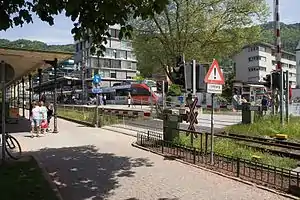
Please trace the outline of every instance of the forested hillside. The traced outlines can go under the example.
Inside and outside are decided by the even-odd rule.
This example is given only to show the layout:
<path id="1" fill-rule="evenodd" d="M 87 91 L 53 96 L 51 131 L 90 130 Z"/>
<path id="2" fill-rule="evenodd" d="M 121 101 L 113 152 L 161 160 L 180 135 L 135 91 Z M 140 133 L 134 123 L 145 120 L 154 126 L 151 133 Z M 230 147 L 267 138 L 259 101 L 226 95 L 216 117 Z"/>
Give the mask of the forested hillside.
<path id="1" fill-rule="evenodd" d="M 287 51 L 294 52 L 297 45 L 300 40 L 300 23 L 292 24 L 286 25 L 288 24 L 281 23 L 281 40 L 283 49 Z M 263 33 L 261 37 L 261 40 L 265 42 L 273 44 L 275 40 L 274 38 L 274 34 L 273 23 L 269 22 L 271 23 L 269 23 L 262 25 Z"/>
<path id="2" fill-rule="evenodd" d="M 29 49 L 42 50 L 53 51 L 72 52 L 76 51 L 73 44 L 59 45 L 47 45 L 47 44 L 40 41 L 33 41 L 22 39 L 17 40 L 13 41 L 10 41 L 6 39 L 0 39 L 0 47 L 22 48 Z M 287 24 L 282 23 L 281 26 L 281 34 L 283 49 L 287 51 L 294 52 L 295 49 L 297 45 L 300 40 L 300 23 L 292 24 L 287 25 Z M 261 38 L 261 41 L 273 44 L 274 42 L 274 34 L 273 23 L 270 22 L 261 26 L 263 30 Z"/>
<path id="3" fill-rule="evenodd" d="M 73 44 L 59 45 L 47 45 L 46 43 L 39 41 L 34 41 L 23 39 L 19 39 L 14 41 L 10 41 L 6 39 L 0 39 L 0 47 L 20 48 L 28 49 L 41 50 L 50 51 L 69 52 L 74 52 L 75 50 L 75 49 Z"/>

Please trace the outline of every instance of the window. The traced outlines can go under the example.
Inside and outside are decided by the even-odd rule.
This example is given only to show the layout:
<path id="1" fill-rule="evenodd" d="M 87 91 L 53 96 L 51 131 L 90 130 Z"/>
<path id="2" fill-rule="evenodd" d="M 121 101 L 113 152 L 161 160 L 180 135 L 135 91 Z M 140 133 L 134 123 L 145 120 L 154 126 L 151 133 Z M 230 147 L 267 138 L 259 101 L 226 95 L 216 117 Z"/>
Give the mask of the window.
<path id="1" fill-rule="evenodd" d="M 83 48 L 83 45 L 81 41 L 80 43 L 80 50 L 84 49 Z"/>
<path id="2" fill-rule="evenodd" d="M 131 65 L 131 69 L 136 70 L 137 68 L 137 63 L 132 63 Z"/>
<path id="3" fill-rule="evenodd" d="M 120 37 L 119 36 L 120 31 L 115 29 L 111 29 L 111 34 L 110 32 L 111 36 L 111 37 L 116 38 Z"/>
<path id="4" fill-rule="evenodd" d="M 128 51 L 126 51 L 126 58 L 128 59 L 132 59 L 132 53 Z"/>
<path id="5" fill-rule="evenodd" d="M 249 57 L 248 60 L 250 62 L 259 60 L 264 61 L 266 61 L 266 57 L 262 56 L 255 56 L 253 57 Z"/>
<path id="6" fill-rule="evenodd" d="M 103 71 L 103 76 L 106 77 L 110 77 L 110 71 L 106 70 Z"/>
<path id="7" fill-rule="evenodd" d="M 248 48 L 248 52 L 255 51 L 256 51 L 260 48 L 257 46 L 255 47 L 250 47 Z"/>
<path id="8" fill-rule="evenodd" d="M 111 68 L 111 60 L 107 59 L 104 59 L 104 67 L 107 68 Z"/>
<path id="9" fill-rule="evenodd" d="M 126 51 L 124 51 L 120 50 L 119 53 L 120 54 L 120 58 L 125 59 L 127 59 L 126 55 Z"/>
<path id="10" fill-rule="evenodd" d="M 259 51 L 267 52 L 266 51 L 266 47 L 259 46 Z"/>
<path id="11" fill-rule="evenodd" d="M 150 96 L 150 94 L 149 90 L 148 90 L 144 88 L 132 88 L 131 91 L 131 95 L 134 96 L 141 96 L 139 95 L 144 96 Z"/>
<path id="12" fill-rule="evenodd" d="M 121 67 L 121 61 L 117 60 L 111 60 L 111 68 L 116 68 L 120 69 Z"/>
<path id="13" fill-rule="evenodd" d="M 110 73 L 110 78 L 116 78 L 116 73 L 114 72 L 115 73 Z"/>

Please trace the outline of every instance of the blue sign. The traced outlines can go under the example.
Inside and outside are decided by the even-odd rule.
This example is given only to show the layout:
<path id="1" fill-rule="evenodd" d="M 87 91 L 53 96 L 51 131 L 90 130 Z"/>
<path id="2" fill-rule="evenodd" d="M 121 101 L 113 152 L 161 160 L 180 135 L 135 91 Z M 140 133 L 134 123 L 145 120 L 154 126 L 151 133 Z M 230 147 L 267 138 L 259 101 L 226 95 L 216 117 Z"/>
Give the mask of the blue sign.
<path id="1" fill-rule="evenodd" d="M 103 89 L 94 87 L 93 89 L 92 87 L 92 93 L 94 94 L 98 94 L 102 92 L 102 90 Z"/>
<path id="2" fill-rule="evenodd" d="M 101 78 L 99 74 L 95 74 L 93 78 L 93 83 L 95 84 L 99 84 L 101 82 Z"/>
<path id="3" fill-rule="evenodd" d="M 183 96 L 179 96 L 178 99 L 181 104 L 185 103 L 184 102 L 184 97 Z"/>

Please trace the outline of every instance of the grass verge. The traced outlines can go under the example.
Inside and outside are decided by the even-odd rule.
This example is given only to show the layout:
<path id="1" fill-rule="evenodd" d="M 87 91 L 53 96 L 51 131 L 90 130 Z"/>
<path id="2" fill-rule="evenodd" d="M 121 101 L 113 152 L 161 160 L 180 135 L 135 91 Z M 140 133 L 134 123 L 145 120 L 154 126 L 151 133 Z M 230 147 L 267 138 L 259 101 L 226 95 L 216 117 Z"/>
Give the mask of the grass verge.
<path id="1" fill-rule="evenodd" d="M 0 177 L 1 199 L 6 200 L 58 200 L 58 199 L 48 183 L 45 179 L 42 172 L 37 163 L 33 158 L 23 161 L 19 161 L 0 165 Z"/>
<path id="2" fill-rule="evenodd" d="M 292 140 L 300 142 L 300 117 L 290 117 L 290 121 L 289 123 L 282 126 L 280 123 L 280 119 L 279 116 L 266 116 L 258 120 L 252 124 L 238 124 L 226 127 L 225 131 L 232 133 L 249 135 L 260 136 L 273 136 L 276 134 L 284 134 L 288 135 L 288 138 Z"/>
<path id="3" fill-rule="evenodd" d="M 96 120 L 95 110 L 90 110 L 92 109 L 86 110 L 82 110 L 68 109 L 58 108 L 58 116 L 60 116 L 71 119 L 75 120 L 80 121 L 86 122 L 92 124 L 92 125 L 95 124 Z M 118 116 L 111 114 L 101 114 L 100 112 L 99 117 L 99 124 L 102 128 L 102 126 L 107 126 L 120 123 L 123 123 L 123 119 L 124 120 L 122 116 Z"/>
<path id="4" fill-rule="evenodd" d="M 285 157 L 282 157 L 264 152 L 262 152 L 254 148 L 249 147 L 241 142 L 234 141 L 229 139 L 219 138 L 214 138 L 214 152 L 234 157 L 235 158 L 241 158 L 249 160 L 253 159 L 253 156 L 257 156 L 260 157 L 259 162 L 270 165 L 284 168 L 293 169 L 297 167 L 297 160 Z M 191 146 L 190 137 L 184 133 L 180 133 L 178 138 L 176 138 L 175 143 L 187 146 Z M 201 149 L 201 142 L 200 138 L 195 138 L 193 144 L 194 147 Z M 202 146 L 204 150 L 205 147 L 205 138 L 203 135 Z M 210 138 L 208 138 L 208 147 L 207 149 L 210 153 Z"/>

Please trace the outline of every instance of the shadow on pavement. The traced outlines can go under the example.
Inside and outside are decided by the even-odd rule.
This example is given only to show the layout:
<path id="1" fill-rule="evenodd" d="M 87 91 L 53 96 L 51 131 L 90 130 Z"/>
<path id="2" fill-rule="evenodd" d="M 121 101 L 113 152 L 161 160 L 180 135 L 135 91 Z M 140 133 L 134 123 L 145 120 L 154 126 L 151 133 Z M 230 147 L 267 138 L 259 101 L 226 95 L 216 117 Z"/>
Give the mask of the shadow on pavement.
<path id="1" fill-rule="evenodd" d="M 43 149 L 36 152 L 29 152 L 36 155 L 39 160 L 47 167 L 46 169 L 49 173 L 53 181 L 58 187 L 63 198 L 67 200 L 80 200 L 87 199 L 100 200 L 105 199 L 114 193 L 115 188 L 119 187 L 118 181 L 118 177 L 133 177 L 135 173 L 133 168 L 140 167 L 150 167 L 154 165 L 147 159 L 141 158 L 132 159 L 134 158 L 117 156 L 110 153 L 99 153 L 97 148 L 93 146 L 82 146 L 78 147 L 54 148 Z"/>
<path id="2" fill-rule="evenodd" d="M 20 117 L 16 123 L 15 120 L 12 121 L 8 123 L 6 123 L 6 132 L 9 133 L 16 133 L 27 132 L 29 133 L 31 129 L 31 125 L 29 120 L 25 118 L 21 117 Z"/>
<path id="3" fill-rule="evenodd" d="M 156 199 L 159 200 L 180 200 L 177 198 L 158 198 L 160 199 Z M 130 198 L 126 199 L 123 200 L 139 200 L 141 199 L 133 198 Z"/>

